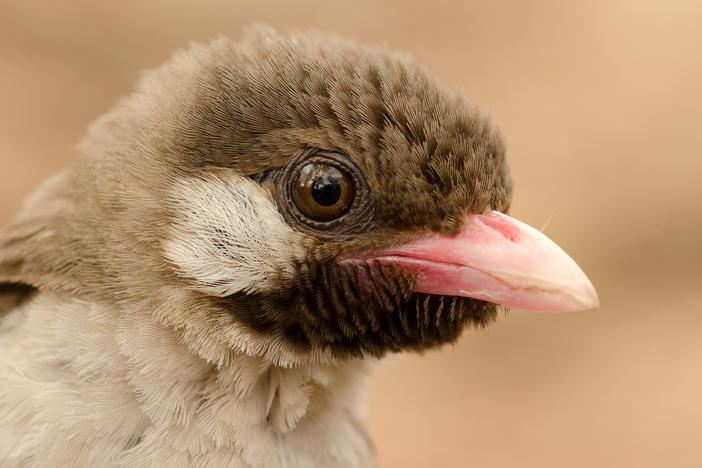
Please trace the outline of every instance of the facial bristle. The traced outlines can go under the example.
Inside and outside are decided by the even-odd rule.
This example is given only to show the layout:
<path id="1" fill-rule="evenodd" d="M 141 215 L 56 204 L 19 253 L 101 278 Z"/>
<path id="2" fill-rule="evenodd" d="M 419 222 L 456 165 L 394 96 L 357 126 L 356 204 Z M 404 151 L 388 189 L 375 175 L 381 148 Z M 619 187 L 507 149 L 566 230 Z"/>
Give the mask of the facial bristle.
<path id="1" fill-rule="evenodd" d="M 254 332 L 263 336 L 278 336 L 302 351 L 313 349 L 328 351 L 338 357 L 365 355 L 380 356 L 388 352 L 396 352 L 405 349 L 422 349 L 454 341 L 467 325 L 484 326 L 497 318 L 497 307 L 493 304 L 469 298 L 420 294 L 412 292 L 414 277 L 396 267 L 382 266 L 378 263 L 340 266 L 337 262 L 311 262 L 298 265 L 298 273 L 291 285 L 276 292 L 264 294 L 252 294 L 238 293 L 219 300 L 220 306 L 226 308 Z"/>

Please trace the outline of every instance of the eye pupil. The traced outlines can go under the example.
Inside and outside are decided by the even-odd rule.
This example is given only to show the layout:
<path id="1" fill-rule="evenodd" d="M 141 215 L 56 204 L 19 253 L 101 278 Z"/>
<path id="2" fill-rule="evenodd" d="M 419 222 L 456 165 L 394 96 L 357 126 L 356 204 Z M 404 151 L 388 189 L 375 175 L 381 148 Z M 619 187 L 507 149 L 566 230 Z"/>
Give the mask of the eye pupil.
<path id="1" fill-rule="evenodd" d="M 300 168 L 291 194 L 294 202 L 301 214 L 312 220 L 325 222 L 333 220 L 347 213 L 353 203 L 354 195 L 354 185 L 348 173 L 336 166 L 315 161 Z"/>
<path id="2" fill-rule="evenodd" d="M 340 200 L 342 193 L 341 181 L 337 178 L 329 175 L 324 175 L 315 179 L 312 185 L 311 190 L 313 199 L 321 206 L 332 206 Z"/>
<path id="3" fill-rule="evenodd" d="M 328 151 L 317 148 L 305 147 L 280 170 L 275 170 L 272 178 L 275 185 L 275 195 L 280 213 L 291 228 L 322 240 L 334 240 L 347 239 L 356 234 L 367 232 L 375 225 L 375 200 L 363 173 L 346 154 L 336 151 Z"/>

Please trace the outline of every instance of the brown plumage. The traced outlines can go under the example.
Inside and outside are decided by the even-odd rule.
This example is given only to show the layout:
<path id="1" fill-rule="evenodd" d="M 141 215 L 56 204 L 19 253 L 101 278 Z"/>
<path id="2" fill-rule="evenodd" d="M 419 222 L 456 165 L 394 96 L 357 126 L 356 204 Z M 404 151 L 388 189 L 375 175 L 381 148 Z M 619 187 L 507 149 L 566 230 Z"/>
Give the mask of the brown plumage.
<path id="1" fill-rule="evenodd" d="M 417 272 L 376 261 L 343 263 L 346 256 L 404 244 L 429 234 L 454 235 L 464 228 L 466 214 L 508 210 L 511 191 L 502 140 L 486 118 L 459 94 L 443 87 L 410 57 L 315 34 L 278 35 L 265 28 L 254 28 L 240 44 L 222 38 L 206 46 L 194 45 L 140 80 L 137 91 L 92 125 L 81 146 L 82 157 L 59 175 L 44 183 L 0 236 L 1 347 L 6 362 L 0 365 L 0 459 L 11 466 L 373 466 L 372 450 L 361 425 L 360 396 L 369 359 L 389 352 L 425 348 L 454 340 L 467 324 L 484 325 L 495 318 L 497 305 L 477 299 L 416 292 Z M 301 214 L 295 177 L 310 158 L 318 158 L 322 172 L 346 174 L 348 188 L 332 178 L 322 195 L 354 188 L 344 215 L 320 222 Z"/>

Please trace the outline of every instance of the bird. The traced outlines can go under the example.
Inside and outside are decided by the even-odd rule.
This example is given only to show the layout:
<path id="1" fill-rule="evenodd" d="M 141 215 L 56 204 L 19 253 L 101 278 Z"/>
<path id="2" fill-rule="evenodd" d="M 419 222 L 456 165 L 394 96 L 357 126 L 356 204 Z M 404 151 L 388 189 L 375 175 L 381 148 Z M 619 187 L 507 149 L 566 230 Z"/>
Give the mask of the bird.
<path id="1" fill-rule="evenodd" d="M 141 77 L 133 92 L 92 124 L 78 147 L 80 157 L 40 185 L 0 234 L 0 466 L 59 467 L 377 467 L 376 451 L 365 427 L 365 394 L 372 369 L 387 354 L 428 349 L 454 342 L 466 329 L 488 326 L 508 307 L 539 311 L 583 310 L 599 306 L 595 288 L 577 264 L 543 233 L 508 215 L 513 191 L 503 138 L 486 112 L 470 103 L 461 92 L 443 85 L 410 55 L 314 31 L 282 34 L 264 25 L 248 28 L 240 40 L 220 38 L 206 44 L 192 44 Z"/>

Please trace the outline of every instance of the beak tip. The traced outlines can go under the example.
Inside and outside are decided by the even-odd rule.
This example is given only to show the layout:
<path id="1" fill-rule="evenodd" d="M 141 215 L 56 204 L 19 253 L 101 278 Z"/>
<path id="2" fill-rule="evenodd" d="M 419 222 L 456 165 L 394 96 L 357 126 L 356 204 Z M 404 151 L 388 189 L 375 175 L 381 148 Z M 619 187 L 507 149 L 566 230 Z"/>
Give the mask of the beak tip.
<path id="1" fill-rule="evenodd" d="M 578 304 L 578 308 L 573 310 L 591 310 L 600 308 L 600 303 L 598 295 L 592 283 L 588 280 L 585 284 L 583 284 L 577 299 Z"/>
<path id="2" fill-rule="evenodd" d="M 591 288 L 591 293 L 590 302 L 586 305 L 588 305 L 588 309 L 586 310 L 593 309 L 599 309 L 600 307 L 600 301 L 598 295 L 596 291 L 593 286 L 593 288 Z"/>

